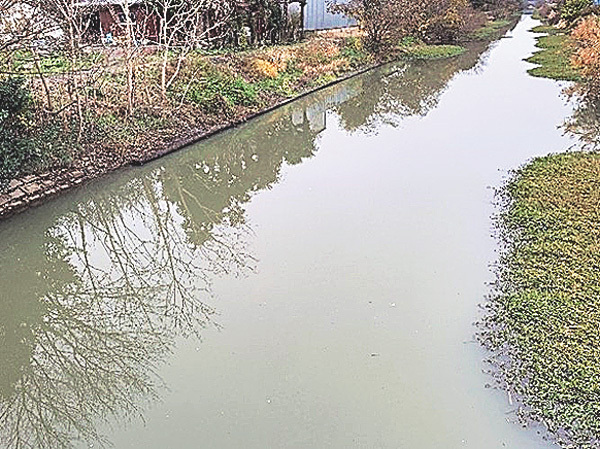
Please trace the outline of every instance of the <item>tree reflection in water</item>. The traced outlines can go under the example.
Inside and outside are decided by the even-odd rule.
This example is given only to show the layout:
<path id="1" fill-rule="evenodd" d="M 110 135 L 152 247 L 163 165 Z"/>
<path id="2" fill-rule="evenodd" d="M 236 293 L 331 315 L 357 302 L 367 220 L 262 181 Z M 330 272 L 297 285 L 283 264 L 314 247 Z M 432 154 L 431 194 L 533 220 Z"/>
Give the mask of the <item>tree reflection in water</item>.
<path id="1" fill-rule="evenodd" d="M 3 438 L 8 447 L 69 447 L 74 440 L 103 441 L 95 429 L 102 419 L 127 418 L 141 413 L 142 405 L 156 396 L 156 388 L 160 381 L 155 371 L 172 349 L 177 335 L 199 335 L 201 329 L 212 322 L 214 311 L 201 299 L 209 296 L 211 277 L 222 272 L 238 272 L 247 268 L 250 257 L 245 254 L 238 238 L 242 234 L 214 228 L 214 238 L 200 247 L 190 243 L 180 225 L 182 220 L 171 203 L 161 198 L 160 184 L 147 178 L 130 182 L 127 191 L 135 192 L 131 197 L 110 196 L 93 199 L 76 212 L 63 217 L 47 232 L 36 276 L 40 286 L 33 289 L 35 315 L 15 317 L 10 309 L 3 319 L 2 333 L 4 358 L 21 365 L 12 365 L 10 378 L 5 379 L 3 371 L 1 414 Z"/>
<path id="2" fill-rule="evenodd" d="M 341 118 L 342 125 L 347 131 L 373 132 L 383 125 L 397 126 L 406 118 L 412 116 L 424 116 L 438 105 L 441 96 L 457 72 L 475 69 L 483 64 L 485 59 L 482 55 L 487 48 L 486 42 L 475 42 L 469 45 L 469 50 L 461 55 L 453 58 L 415 62 L 404 64 L 392 64 L 371 72 L 362 77 L 362 82 L 365 87 L 365 93 L 338 105 L 336 109 Z"/>
<path id="3" fill-rule="evenodd" d="M 141 416 L 146 406 L 159 396 L 162 383 L 158 374 L 179 337 L 198 338 L 207 326 L 217 327 L 211 284 L 215 278 L 225 275 L 241 276 L 252 271 L 256 263 L 248 248 L 251 229 L 246 220 L 245 206 L 256 192 L 271 188 L 280 178 L 283 166 L 299 164 L 317 153 L 317 137 L 327 126 L 328 109 L 337 111 L 342 127 L 349 131 L 374 129 L 379 122 L 395 123 L 408 115 L 424 115 L 436 105 L 440 94 L 455 73 L 475 66 L 484 48 L 476 48 L 458 58 L 427 63 L 391 65 L 323 91 L 167 159 L 162 163 L 121 175 L 120 179 L 94 193 L 80 193 L 82 199 L 74 211 L 61 202 L 63 210 L 34 212 L 44 217 L 18 233 L 12 221 L 0 230 L 0 275 L 3 287 L 0 299 L 0 446 L 7 448 L 68 448 L 80 443 L 107 443 L 97 428 Z"/>
<path id="4" fill-rule="evenodd" d="M 582 96 L 575 96 L 571 99 L 577 103 L 574 111 L 570 118 L 566 121 L 563 127 L 564 131 L 578 139 L 584 149 L 596 151 L 600 146 L 600 99 L 595 96 L 587 95 Z"/>

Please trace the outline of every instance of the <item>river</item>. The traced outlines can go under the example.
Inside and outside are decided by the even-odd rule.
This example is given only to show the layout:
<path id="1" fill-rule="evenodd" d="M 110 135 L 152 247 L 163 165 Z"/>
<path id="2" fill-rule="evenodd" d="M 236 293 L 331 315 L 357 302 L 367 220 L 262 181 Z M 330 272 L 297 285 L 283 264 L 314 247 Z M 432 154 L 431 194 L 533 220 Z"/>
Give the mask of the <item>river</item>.
<path id="1" fill-rule="evenodd" d="M 241 126 L 143 167 L 124 170 L 0 223 L 0 448 L 98 447 L 104 442 L 118 449 L 283 448 L 537 449 L 554 447 L 534 430 L 516 424 L 515 407 L 504 392 L 488 387 L 484 352 L 472 337 L 493 276 L 491 267 L 497 256 L 497 242 L 493 235 L 494 191 L 511 171 L 533 157 L 567 149 L 572 142 L 558 127 L 572 111 L 560 96 L 561 84 L 527 75 L 530 64 L 521 61 L 534 50 L 533 19 L 525 16 L 510 34 L 487 49 L 476 44 L 460 57 L 437 61 L 392 64 L 321 91 Z"/>

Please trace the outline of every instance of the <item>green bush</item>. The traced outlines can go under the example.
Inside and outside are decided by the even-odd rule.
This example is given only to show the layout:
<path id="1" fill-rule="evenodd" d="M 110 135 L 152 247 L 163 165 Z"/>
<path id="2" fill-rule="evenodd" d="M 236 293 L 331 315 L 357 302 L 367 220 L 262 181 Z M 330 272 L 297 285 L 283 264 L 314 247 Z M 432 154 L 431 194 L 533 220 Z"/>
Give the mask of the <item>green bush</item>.
<path id="1" fill-rule="evenodd" d="M 293 59 L 287 62 L 286 70 L 279 73 L 277 77 L 273 78 L 266 78 L 256 83 L 255 86 L 259 92 L 270 92 L 285 97 L 290 98 L 298 95 L 297 85 L 299 80 L 303 75 L 303 71 L 298 68 L 297 60 Z"/>
<path id="2" fill-rule="evenodd" d="M 565 0 L 561 10 L 561 18 L 569 22 L 571 22 L 578 18 L 584 10 L 592 6 L 593 3 L 592 0 Z"/>
<path id="3" fill-rule="evenodd" d="M 0 122 L 5 123 L 10 119 L 23 114 L 31 104 L 31 94 L 25 85 L 25 81 L 24 78 L 16 77 L 11 77 L 0 81 Z"/>
<path id="4" fill-rule="evenodd" d="M 221 112 L 230 110 L 236 106 L 254 106 L 257 104 L 258 92 L 255 86 L 241 78 L 206 67 L 202 77 L 192 84 L 186 94 L 187 99 L 203 108 L 206 112 L 213 113 Z"/>
<path id="5" fill-rule="evenodd" d="M 256 87 L 261 91 L 269 92 L 289 98 L 296 96 L 298 92 L 295 86 L 299 80 L 299 75 L 292 73 L 282 72 L 275 78 L 267 78 L 256 83 Z"/>
<path id="6" fill-rule="evenodd" d="M 31 95 L 29 90 L 26 86 L 23 78 L 12 77 L 0 81 L 0 188 L 4 187 L 14 176 L 18 175 L 32 150 L 30 141 L 26 138 L 27 130 L 27 121 L 30 115 Z"/>
<path id="7" fill-rule="evenodd" d="M 63 165 L 70 161 L 72 148 L 75 148 L 75 140 L 68 129 L 75 129 L 69 126 L 65 133 L 65 127 L 55 120 L 37 116 L 34 113 L 31 94 L 23 78 L 12 77 L 0 80 L 0 189 L 4 189 L 11 179 L 26 173 L 38 171 L 56 165 Z"/>
<path id="8" fill-rule="evenodd" d="M 351 37 L 346 39 L 345 44 L 341 50 L 341 56 L 348 59 L 349 63 L 352 68 L 361 67 L 365 63 L 368 58 L 368 54 L 364 50 L 361 40 L 355 37 Z"/>

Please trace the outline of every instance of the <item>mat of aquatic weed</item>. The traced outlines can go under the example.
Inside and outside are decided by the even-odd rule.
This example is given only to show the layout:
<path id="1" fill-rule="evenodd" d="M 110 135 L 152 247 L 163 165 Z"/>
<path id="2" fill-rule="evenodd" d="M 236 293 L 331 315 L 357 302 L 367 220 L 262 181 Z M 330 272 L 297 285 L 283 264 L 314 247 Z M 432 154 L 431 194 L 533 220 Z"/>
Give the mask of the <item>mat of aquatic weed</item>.
<path id="1" fill-rule="evenodd" d="M 600 155 L 591 153 L 565 153 L 537 159 L 517 172 L 505 188 L 505 207 L 499 219 L 499 230 L 504 246 L 499 268 L 497 290 L 490 302 L 490 313 L 484 321 L 483 341 L 497 354 L 493 359 L 499 376 L 510 391 L 521 399 L 523 417 L 544 423 L 568 447 L 599 447 L 600 425 Z"/>

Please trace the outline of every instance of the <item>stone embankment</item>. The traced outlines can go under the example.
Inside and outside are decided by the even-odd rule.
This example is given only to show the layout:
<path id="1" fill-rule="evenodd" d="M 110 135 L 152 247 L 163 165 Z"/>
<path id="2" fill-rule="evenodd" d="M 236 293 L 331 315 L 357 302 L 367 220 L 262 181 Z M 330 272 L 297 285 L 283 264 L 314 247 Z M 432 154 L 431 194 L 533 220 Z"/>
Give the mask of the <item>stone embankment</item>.
<path id="1" fill-rule="evenodd" d="M 48 198 L 75 187 L 110 170 L 106 165 L 98 166 L 93 166 L 92 161 L 88 158 L 82 158 L 79 162 L 76 167 L 71 167 L 55 170 L 37 175 L 30 175 L 17 179 L 11 181 L 5 191 L 0 193 L 0 218 L 3 218 L 42 202 Z"/>

